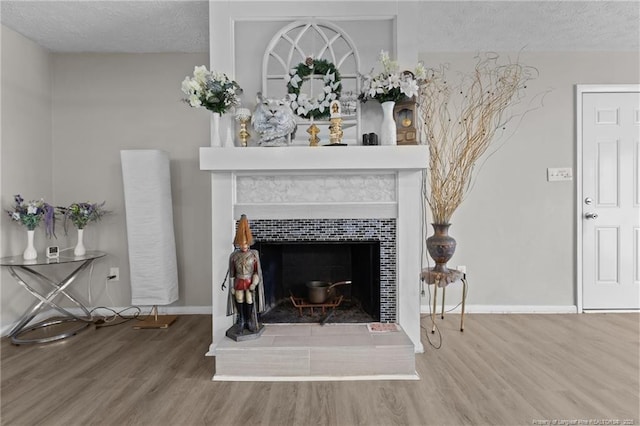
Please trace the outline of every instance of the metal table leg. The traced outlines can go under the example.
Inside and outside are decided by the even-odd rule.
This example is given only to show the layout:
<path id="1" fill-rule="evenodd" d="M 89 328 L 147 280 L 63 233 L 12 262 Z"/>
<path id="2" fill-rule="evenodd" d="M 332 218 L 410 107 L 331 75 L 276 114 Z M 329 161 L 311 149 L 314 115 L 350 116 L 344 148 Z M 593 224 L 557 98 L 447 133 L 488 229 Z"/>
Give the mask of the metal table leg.
<path id="1" fill-rule="evenodd" d="M 468 283 L 466 278 L 466 274 L 456 270 L 450 270 L 447 272 L 436 272 L 433 267 L 422 269 L 421 279 L 429 285 L 434 285 L 433 299 L 431 313 L 432 328 L 431 332 L 434 333 L 436 328 L 435 320 L 437 305 L 437 290 L 441 282 L 443 282 L 442 289 L 442 296 L 441 319 L 444 319 L 446 286 L 451 283 L 460 280 L 463 286 L 461 319 L 460 324 L 460 331 L 464 331 L 464 319 L 466 300 L 468 289 Z M 429 295 L 431 295 L 430 288 L 429 289 Z"/>
<path id="2" fill-rule="evenodd" d="M 437 292 L 438 284 L 436 283 L 434 284 L 433 285 L 434 289 L 433 300 L 433 308 L 431 311 L 432 327 L 432 331 L 431 329 L 432 334 L 435 333 L 435 327 L 436 329 L 435 320 L 436 310 L 437 296 Z"/>
<path id="3" fill-rule="evenodd" d="M 38 272 L 26 266 L 9 266 L 9 272 L 15 280 L 38 300 L 27 309 L 14 328 L 9 332 L 9 336 L 14 344 L 37 343 L 49 342 L 62 339 L 70 336 L 89 326 L 92 321 L 90 312 L 85 306 L 65 290 L 77 277 L 84 270 L 92 263 L 94 259 L 87 259 L 64 279 L 58 283 Z M 79 322 L 78 326 L 64 332 L 42 338 L 23 339 L 19 336 L 35 330 L 67 322 Z M 17 272 L 16 267 L 38 278 L 52 286 L 51 290 L 45 295 L 40 293 L 26 282 Z M 62 314 L 63 318 L 49 319 L 30 325 L 29 324 L 45 306 L 52 307 Z M 72 302 L 83 311 L 85 317 L 77 316 L 53 301 L 59 296 L 63 296 Z"/>
<path id="4" fill-rule="evenodd" d="M 461 310 L 461 317 L 460 332 L 464 331 L 464 323 L 465 305 L 467 293 L 467 283 L 466 276 L 465 274 L 461 280 L 463 285 L 462 305 Z"/>

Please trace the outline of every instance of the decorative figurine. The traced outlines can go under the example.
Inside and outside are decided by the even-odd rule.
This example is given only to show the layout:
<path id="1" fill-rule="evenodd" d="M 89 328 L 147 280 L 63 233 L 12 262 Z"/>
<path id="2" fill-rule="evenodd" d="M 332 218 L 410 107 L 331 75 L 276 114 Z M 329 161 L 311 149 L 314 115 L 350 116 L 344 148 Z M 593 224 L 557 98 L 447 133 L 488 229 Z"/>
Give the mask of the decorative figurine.
<path id="1" fill-rule="evenodd" d="M 341 103 L 337 100 L 331 101 L 330 109 L 331 113 L 330 118 L 331 123 L 329 127 L 330 137 L 330 145 L 342 145 L 341 143 L 343 135 L 342 125 L 341 110 Z"/>
<path id="2" fill-rule="evenodd" d="M 417 134 L 418 134 L 415 121 L 417 105 L 414 98 L 397 102 L 394 107 L 394 118 L 396 122 L 397 132 L 397 145 L 414 145 L 418 144 Z"/>
<path id="3" fill-rule="evenodd" d="M 241 146 L 247 147 L 248 140 L 250 136 L 250 134 L 247 129 L 247 124 L 249 123 L 251 116 L 251 111 L 247 108 L 238 108 L 235 115 L 235 119 L 239 122 L 240 126 L 239 136 L 241 141 Z"/>
<path id="4" fill-rule="evenodd" d="M 291 144 L 291 139 L 289 136 L 295 132 L 297 126 L 296 121 L 296 117 L 291 108 L 287 99 L 282 100 L 263 98 L 261 93 L 257 94 L 257 105 L 251 120 L 253 127 L 260 135 L 259 145 L 264 146 L 286 146 Z"/>
<path id="5" fill-rule="evenodd" d="M 253 239 L 246 215 L 243 214 L 240 219 L 233 243 L 235 248 L 229 258 L 229 276 L 231 281 L 228 298 L 227 315 L 231 315 L 235 312 L 237 316 L 235 324 L 226 331 L 226 336 L 236 341 L 254 339 L 260 336 L 264 330 L 264 326 L 258 322 L 257 314 L 263 311 L 265 307 L 261 266 L 258 251 L 249 249 Z"/>
<path id="6" fill-rule="evenodd" d="M 309 141 L 309 146 L 318 146 L 318 144 L 320 140 L 318 136 L 317 136 L 320 131 L 319 127 L 316 125 L 312 123 L 307 130 L 308 131 L 306 132 L 310 134 Z"/>

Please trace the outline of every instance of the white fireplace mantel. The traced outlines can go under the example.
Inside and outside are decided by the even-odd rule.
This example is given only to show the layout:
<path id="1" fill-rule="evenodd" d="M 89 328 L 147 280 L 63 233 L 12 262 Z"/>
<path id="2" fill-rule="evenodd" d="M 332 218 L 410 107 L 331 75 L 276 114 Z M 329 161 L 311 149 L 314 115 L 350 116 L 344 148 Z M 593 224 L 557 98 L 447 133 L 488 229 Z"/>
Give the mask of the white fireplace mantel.
<path id="1" fill-rule="evenodd" d="M 235 221 L 244 213 L 250 219 L 365 218 L 396 218 L 396 250 L 397 321 L 412 341 L 416 352 L 424 352 L 420 337 L 420 284 L 422 236 L 421 229 L 423 206 L 422 193 L 423 172 L 428 164 L 428 147 L 424 145 L 404 146 L 266 147 L 238 148 L 200 147 L 200 170 L 211 172 L 212 196 L 212 306 L 213 338 L 208 355 L 215 355 L 217 346 L 232 323 L 232 318 L 226 316 L 227 297 L 219 287 L 225 278 L 235 230 Z M 274 191 L 274 197 L 264 196 L 264 191 Z"/>
<path id="2" fill-rule="evenodd" d="M 323 170 L 418 170 L 425 169 L 428 161 L 428 147 L 424 145 L 412 145 L 408 146 L 357 146 L 311 147 L 300 146 L 282 147 L 221 148 L 217 147 L 200 147 L 200 169 L 214 172 L 261 171 L 300 171 Z"/>

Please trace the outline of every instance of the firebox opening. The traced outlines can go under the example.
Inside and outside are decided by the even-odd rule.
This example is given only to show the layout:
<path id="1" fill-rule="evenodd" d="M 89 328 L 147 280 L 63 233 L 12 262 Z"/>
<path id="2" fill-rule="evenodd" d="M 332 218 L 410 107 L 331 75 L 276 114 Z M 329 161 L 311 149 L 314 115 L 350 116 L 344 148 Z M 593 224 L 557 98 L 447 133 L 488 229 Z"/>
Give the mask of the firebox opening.
<path id="1" fill-rule="evenodd" d="M 265 323 L 281 323 L 314 322 L 325 320 L 329 322 L 351 322 L 355 323 L 380 321 L 380 241 L 374 240 L 352 241 L 258 241 L 252 247 L 260 252 L 266 308 L 259 320 Z M 294 303 L 310 303 L 308 299 L 309 293 L 306 283 L 312 281 L 325 281 L 331 283 L 342 281 L 352 281 L 349 285 L 334 286 L 335 296 L 327 299 L 327 303 L 331 300 L 336 301 L 342 295 L 340 303 L 334 308 L 327 308 L 323 311 L 320 307 L 313 308 L 313 314 L 310 308 L 299 309 Z M 330 312 L 331 318 L 327 316 Z"/>

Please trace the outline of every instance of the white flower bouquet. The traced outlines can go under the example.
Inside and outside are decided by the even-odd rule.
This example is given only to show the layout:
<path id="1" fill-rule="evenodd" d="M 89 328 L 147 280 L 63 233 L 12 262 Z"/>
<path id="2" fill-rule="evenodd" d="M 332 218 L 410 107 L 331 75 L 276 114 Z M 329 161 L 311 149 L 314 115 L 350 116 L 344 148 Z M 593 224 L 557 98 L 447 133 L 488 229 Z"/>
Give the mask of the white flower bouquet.
<path id="1" fill-rule="evenodd" d="M 243 92 L 238 83 L 228 78 L 226 74 L 207 70 L 206 66 L 196 66 L 194 69 L 193 77 L 186 77 L 182 83 L 182 91 L 186 96 L 183 100 L 188 103 L 191 107 L 203 107 L 211 111 L 222 115 L 230 108 L 240 104 L 239 95 Z"/>
<path id="2" fill-rule="evenodd" d="M 379 56 L 379 61 L 383 69 L 379 74 L 373 75 L 373 71 L 369 74 L 361 76 L 362 82 L 362 90 L 359 98 L 362 103 L 368 100 L 376 100 L 381 103 L 388 101 L 398 102 L 416 96 L 419 91 L 419 87 L 418 82 L 425 77 L 425 68 L 420 61 L 413 72 L 406 71 L 400 72 L 397 62 L 390 59 L 388 52 L 382 50 Z"/>

